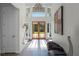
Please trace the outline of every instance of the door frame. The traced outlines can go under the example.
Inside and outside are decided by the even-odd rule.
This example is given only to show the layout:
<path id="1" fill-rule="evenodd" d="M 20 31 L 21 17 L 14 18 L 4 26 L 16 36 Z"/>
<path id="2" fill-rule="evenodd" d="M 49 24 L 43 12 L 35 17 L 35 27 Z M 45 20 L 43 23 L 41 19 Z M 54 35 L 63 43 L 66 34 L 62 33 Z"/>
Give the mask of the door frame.
<path id="1" fill-rule="evenodd" d="M 32 39 L 46 39 L 46 21 L 32 21 Z M 39 24 L 40 22 L 44 22 L 45 26 L 44 27 L 44 31 L 45 37 L 44 38 L 40 38 L 39 35 Z M 38 24 L 38 38 L 33 38 L 33 31 L 34 33 L 33 29 L 34 27 L 33 26 L 33 22 L 37 22 Z"/>

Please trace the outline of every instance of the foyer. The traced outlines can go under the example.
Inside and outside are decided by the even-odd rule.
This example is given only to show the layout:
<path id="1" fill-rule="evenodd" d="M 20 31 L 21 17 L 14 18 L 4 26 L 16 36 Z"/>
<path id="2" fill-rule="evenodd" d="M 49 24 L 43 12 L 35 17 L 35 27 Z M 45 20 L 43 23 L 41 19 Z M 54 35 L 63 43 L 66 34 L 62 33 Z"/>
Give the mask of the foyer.
<path id="1" fill-rule="evenodd" d="M 74 56 L 79 56 L 79 19 L 78 21 L 79 17 L 79 4 L 75 4 L 71 3 L 72 4 L 66 3 L 67 4 L 61 3 L 0 3 L 0 55 L 3 56 L 72 56 L 76 55 Z"/>

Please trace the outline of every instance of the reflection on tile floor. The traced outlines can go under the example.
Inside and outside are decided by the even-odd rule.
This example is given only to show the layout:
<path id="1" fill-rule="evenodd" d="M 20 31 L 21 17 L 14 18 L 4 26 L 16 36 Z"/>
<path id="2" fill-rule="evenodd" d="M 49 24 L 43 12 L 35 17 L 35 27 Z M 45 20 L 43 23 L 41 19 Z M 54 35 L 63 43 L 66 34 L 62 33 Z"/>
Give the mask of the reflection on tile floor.
<path id="1" fill-rule="evenodd" d="M 31 44 L 27 47 L 25 47 L 23 51 L 20 55 L 27 56 L 48 56 L 48 52 L 46 44 L 47 44 L 46 41 L 47 40 L 32 40 Z"/>

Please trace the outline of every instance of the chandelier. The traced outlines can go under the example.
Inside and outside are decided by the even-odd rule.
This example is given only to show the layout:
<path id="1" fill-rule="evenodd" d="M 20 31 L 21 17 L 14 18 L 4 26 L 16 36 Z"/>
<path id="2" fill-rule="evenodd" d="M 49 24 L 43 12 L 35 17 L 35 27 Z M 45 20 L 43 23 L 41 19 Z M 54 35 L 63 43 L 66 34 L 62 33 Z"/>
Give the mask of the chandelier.
<path id="1" fill-rule="evenodd" d="M 33 12 L 45 12 L 45 8 L 39 3 L 36 3 L 33 8 Z"/>

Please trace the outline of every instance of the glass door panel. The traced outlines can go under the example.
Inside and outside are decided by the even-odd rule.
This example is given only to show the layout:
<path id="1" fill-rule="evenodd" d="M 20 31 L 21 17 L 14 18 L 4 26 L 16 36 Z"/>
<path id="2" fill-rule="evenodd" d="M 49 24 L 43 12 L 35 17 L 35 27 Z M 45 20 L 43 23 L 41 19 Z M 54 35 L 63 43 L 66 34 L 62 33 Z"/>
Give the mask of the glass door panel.
<path id="1" fill-rule="evenodd" d="M 41 38 L 45 38 L 45 22 L 39 22 L 39 37 Z"/>
<path id="2" fill-rule="evenodd" d="M 32 28 L 33 32 L 32 30 L 33 34 L 33 38 L 38 38 L 38 22 L 33 22 L 32 27 L 33 25 L 33 30 Z"/>

